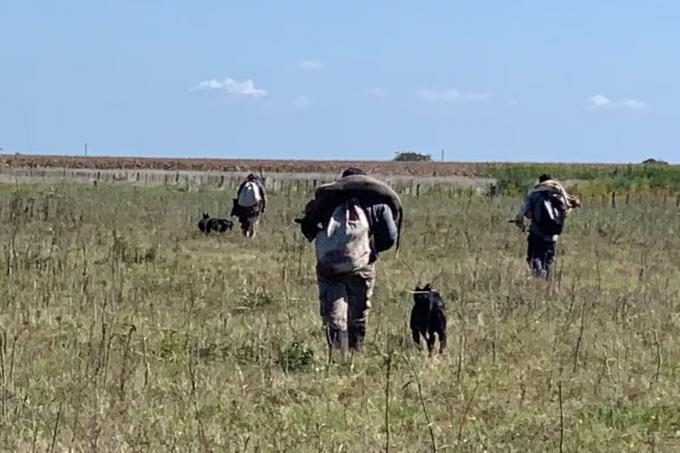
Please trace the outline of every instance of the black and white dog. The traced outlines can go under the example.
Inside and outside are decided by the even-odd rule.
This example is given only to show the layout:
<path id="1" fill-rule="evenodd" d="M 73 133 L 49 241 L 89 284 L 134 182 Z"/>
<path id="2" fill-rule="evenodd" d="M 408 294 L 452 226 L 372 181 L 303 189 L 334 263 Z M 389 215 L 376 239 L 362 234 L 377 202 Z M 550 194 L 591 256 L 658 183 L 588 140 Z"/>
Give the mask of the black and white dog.
<path id="1" fill-rule="evenodd" d="M 414 342 L 421 348 L 420 336 L 424 337 L 426 341 L 429 354 L 432 354 L 435 342 L 435 334 L 438 336 L 440 345 L 439 350 L 441 354 L 446 346 L 447 339 L 446 332 L 447 324 L 445 310 L 445 306 L 440 294 L 432 289 L 430 283 L 421 288 L 417 285 L 413 293 L 414 305 L 412 309 L 410 320 L 410 326 Z"/>

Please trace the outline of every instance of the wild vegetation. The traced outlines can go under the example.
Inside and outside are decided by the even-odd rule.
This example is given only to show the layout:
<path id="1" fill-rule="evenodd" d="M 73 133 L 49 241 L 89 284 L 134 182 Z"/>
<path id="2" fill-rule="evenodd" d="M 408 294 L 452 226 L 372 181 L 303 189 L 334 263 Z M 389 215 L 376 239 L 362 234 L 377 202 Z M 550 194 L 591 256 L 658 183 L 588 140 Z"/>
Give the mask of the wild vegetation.
<path id="1" fill-rule="evenodd" d="M 680 166 L 654 161 L 644 164 L 612 165 L 558 164 L 490 164 L 486 169 L 486 175 L 497 179 L 499 189 L 507 193 L 517 193 L 522 191 L 536 179 L 540 173 L 549 173 L 562 180 L 572 180 L 573 184 L 581 186 L 590 193 L 608 193 L 614 191 L 644 193 L 668 191 L 675 192 L 680 191 Z"/>
<path id="2" fill-rule="evenodd" d="M 516 197 L 433 191 L 419 197 L 404 195 L 406 219 L 401 251 L 381 257 L 366 352 L 349 360 L 328 356 L 319 322 L 312 250 L 292 223 L 309 193 L 271 194 L 268 212 L 255 241 L 233 233 L 202 235 L 195 226 L 203 210 L 217 216 L 228 213 L 230 194 L 214 189 L 141 188 L 133 186 L 27 185 L 0 186 L 0 444 L 7 451 L 46 450 L 257 451 L 668 451 L 680 448 L 680 305 L 680 218 L 674 197 L 637 195 L 613 208 L 609 199 L 592 198 L 571 218 L 560 243 L 555 280 L 550 284 L 529 279 L 523 260 L 525 240 L 508 222 L 518 203 Z M 407 322 L 412 303 L 409 289 L 432 280 L 447 304 L 449 346 L 443 355 L 429 358 L 411 346 Z"/>

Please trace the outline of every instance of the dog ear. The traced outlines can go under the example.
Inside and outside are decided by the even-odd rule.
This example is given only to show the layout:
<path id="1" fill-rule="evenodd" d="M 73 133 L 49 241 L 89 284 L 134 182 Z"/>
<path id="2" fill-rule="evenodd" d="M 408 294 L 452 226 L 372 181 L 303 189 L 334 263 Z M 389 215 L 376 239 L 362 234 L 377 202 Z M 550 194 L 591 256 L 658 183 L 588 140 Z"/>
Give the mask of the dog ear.
<path id="1" fill-rule="evenodd" d="M 424 292 L 425 291 L 429 291 L 427 292 L 431 291 L 431 284 L 429 283 L 427 284 L 423 287 Z"/>
<path id="2" fill-rule="evenodd" d="M 419 285 L 420 284 L 416 285 L 414 292 L 415 291 L 417 292 L 422 291 L 422 290 Z"/>

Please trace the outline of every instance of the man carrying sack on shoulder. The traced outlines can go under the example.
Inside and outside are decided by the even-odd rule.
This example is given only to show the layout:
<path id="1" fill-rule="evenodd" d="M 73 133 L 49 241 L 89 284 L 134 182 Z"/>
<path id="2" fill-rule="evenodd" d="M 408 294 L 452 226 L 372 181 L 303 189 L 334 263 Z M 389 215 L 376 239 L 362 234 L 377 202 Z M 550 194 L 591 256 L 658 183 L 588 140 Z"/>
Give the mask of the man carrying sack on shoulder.
<path id="1" fill-rule="evenodd" d="M 233 205 L 231 215 L 238 217 L 242 232 L 245 237 L 251 238 L 255 236 L 256 232 L 256 227 L 260 218 L 265 212 L 267 199 L 264 185 L 256 175 L 250 173 L 240 185 L 237 191 L 237 196 L 233 201 Z"/>
<path id="2" fill-rule="evenodd" d="M 524 200 L 517 213 L 514 222 L 521 230 L 525 231 L 524 218 L 532 219 L 528 235 L 527 262 L 533 277 L 550 279 L 551 267 L 554 262 L 558 237 L 562 233 L 566 218 L 573 209 L 580 207 L 581 203 L 578 198 L 568 194 L 560 183 L 547 174 L 539 176 L 539 181 L 531 190 Z"/>
<path id="3" fill-rule="evenodd" d="M 318 188 L 313 199 L 306 205 L 304 217 L 296 220 L 307 240 L 315 242 L 317 262 L 317 278 L 319 290 L 320 311 L 329 347 L 339 349 L 344 352 L 348 350 L 357 351 L 361 349 L 366 333 L 366 322 L 376 276 L 375 263 L 380 253 L 398 245 L 402 215 L 401 203 L 397 194 L 385 183 L 369 176 L 361 169 L 350 167 L 343 172 L 341 179 L 333 183 L 324 185 Z"/>

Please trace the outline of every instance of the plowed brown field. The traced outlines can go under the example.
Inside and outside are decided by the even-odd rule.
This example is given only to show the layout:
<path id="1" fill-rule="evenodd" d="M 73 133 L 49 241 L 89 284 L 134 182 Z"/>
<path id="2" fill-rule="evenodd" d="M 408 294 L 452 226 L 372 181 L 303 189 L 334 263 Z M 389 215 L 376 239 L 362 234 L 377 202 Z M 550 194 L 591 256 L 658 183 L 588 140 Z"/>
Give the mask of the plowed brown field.
<path id="1" fill-rule="evenodd" d="M 240 171 L 296 173 L 338 173 L 348 166 L 358 166 L 371 173 L 386 175 L 425 176 L 462 176 L 473 177 L 482 176 L 484 164 L 474 163 L 462 163 L 367 161 L 322 161 L 300 160 L 261 160 L 241 159 L 165 158 L 109 157 L 27 155 L 18 154 L 16 155 L 0 155 L 0 167 L 10 167 L 35 168 L 39 167 L 85 169 L 125 169 L 146 170 L 150 169 L 180 171 Z"/>

